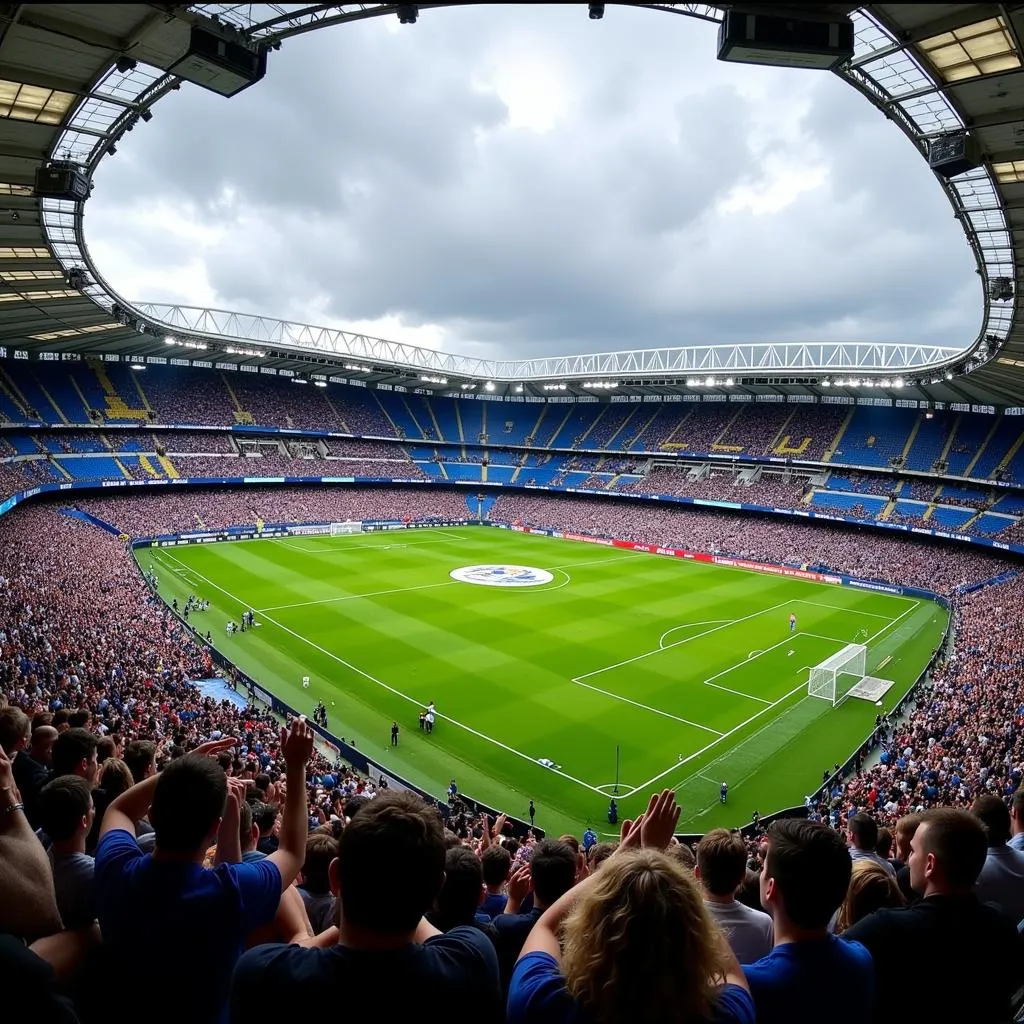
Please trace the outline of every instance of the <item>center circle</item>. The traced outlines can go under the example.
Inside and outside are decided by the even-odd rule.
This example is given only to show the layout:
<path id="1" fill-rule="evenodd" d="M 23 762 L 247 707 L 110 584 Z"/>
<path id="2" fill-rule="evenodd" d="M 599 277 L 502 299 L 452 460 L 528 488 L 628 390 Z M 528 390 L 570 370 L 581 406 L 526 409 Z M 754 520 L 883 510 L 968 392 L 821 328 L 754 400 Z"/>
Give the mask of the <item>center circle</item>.
<path id="1" fill-rule="evenodd" d="M 552 573 L 543 569 L 519 565 L 497 564 L 485 564 L 458 568 L 451 571 L 449 575 L 455 581 L 476 585 L 496 587 L 534 587 L 552 582 L 554 578 Z"/>

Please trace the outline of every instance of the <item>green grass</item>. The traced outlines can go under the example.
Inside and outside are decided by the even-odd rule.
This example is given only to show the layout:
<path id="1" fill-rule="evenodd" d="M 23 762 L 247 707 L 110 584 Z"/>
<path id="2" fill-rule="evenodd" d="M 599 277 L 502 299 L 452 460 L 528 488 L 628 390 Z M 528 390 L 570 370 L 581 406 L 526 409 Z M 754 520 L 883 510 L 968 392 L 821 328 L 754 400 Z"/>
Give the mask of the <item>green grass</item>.
<path id="1" fill-rule="evenodd" d="M 465 793 L 522 818 L 534 798 L 538 825 L 555 832 L 603 825 L 620 747 L 620 814 L 636 813 L 654 787 L 676 787 L 683 807 L 682 827 L 696 831 L 746 822 L 755 809 L 763 814 L 799 802 L 820 783 L 822 769 L 844 759 L 869 733 L 879 709 L 865 700 L 849 700 L 837 707 L 806 695 L 807 669 L 852 642 L 868 642 L 868 672 L 897 681 L 883 701 L 888 710 L 917 678 L 946 628 L 947 612 L 933 603 L 508 531 L 469 527 L 336 537 L 298 537 L 139 551 L 142 566 L 155 566 L 165 600 L 194 593 L 211 601 L 211 611 L 191 617 L 194 627 L 212 631 L 216 647 L 269 691 L 309 715 L 317 698 L 328 706 L 331 730 L 396 773 L 440 795 L 453 775 Z M 550 569 L 555 579 L 540 587 L 511 589 L 455 583 L 448 575 L 455 568 L 482 563 L 507 563 Z M 247 606 L 256 609 L 259 629 L 228 637 L 224 626 Z M 440 718 L 432 736 L 418 730 L 418 712 L 434 699 Z M 392 719 L 403 728 L 397 752 L 388 747 Z M 731 785 L 728 806 L 718 804 L 718 788 L 723 779 Z M 790 637 L 787 616 L 798 615 L 798 632 Z M 558 772 L 539 765 L 541 757 L 556 762 Z"/>

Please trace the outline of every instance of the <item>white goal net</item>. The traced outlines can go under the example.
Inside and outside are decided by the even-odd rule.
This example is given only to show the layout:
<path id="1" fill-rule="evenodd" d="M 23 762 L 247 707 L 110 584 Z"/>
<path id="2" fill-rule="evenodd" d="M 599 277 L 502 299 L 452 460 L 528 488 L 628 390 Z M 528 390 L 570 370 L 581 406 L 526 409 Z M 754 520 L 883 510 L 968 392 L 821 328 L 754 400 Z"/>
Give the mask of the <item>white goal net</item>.
<path id="1" fill-rule="evenodd" d="M 336 522 L 330 524 L 330 532 L 331 536 L 349 535 L 362 533 L 362 523 L 359 521 L 347 521 L 345 522 Z"/>
<path id="2" fill-rule="evenodd" d="M 834 706 L 847 697 L 865 679 L 867 646 L 859 644 L 850 644 L 818 665 L 811 668 L 808 685 L 808 695 L 827 700 Z"/>

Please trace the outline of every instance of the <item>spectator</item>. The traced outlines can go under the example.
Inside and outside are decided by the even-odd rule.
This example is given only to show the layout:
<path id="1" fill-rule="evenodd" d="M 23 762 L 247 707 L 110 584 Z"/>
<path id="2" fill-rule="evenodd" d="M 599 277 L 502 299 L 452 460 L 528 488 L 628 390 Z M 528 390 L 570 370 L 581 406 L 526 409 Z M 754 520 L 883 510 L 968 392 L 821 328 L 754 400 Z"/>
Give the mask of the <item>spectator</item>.
<path id="1" fill-rule="evenodd" d="M 43 726 L 30 733 L 31 723 L 27 716 L 17 707 L 8 707 L 0 710 L 0 746 L 12 761 L 14 780 L 26 809 L 26 814 L 31 822 L 38 827 L 36 804 L 37 797 L 49 777 L 48 750 L 56 739 L 57 731 L 50 726 Z"/>
<path id="2" fill-rule="evenodd" d="M 965 1015 L 975 1024 L 991 1024 L 1011 1020 L 1010 999 L 1021 977 L 1019 941 L 1015 923 L 999 909 L 981 903 L 972 890 L 986 860 L 987 842 L 983 826 L 970 812 L 957 809 L 937 809 L 926 812 L 912 839 L 909 863 L 912 888 L 924 897 L 909 908 L 878 910 L 850 928 L 845 937 L 864 945 L 871 952 L 877 983 L 876 1021 L 916 1019 L 938 1021 Z M 935 978 L 937 951 L 957 950 L 955 969 L 944 971 L 940 983 L 909 984 L 909 980 Z"/>
<path id="3" fill-rule="evenodd" d="M 59 735 L 54 744 L 52 754 L 53 776 L 76 775 L 84 778 L 91 787 L 95 785 L 98 772 L 98 762 L 97 753 L 98 741 L 96 735 L 81 727 L 69 729 Z"/>
<path id="4" fill-rule="evenodd" d="M 48 852 L 52 871 L 57 904 L 64 928 L 74 930 L 90 925 L 96 918 L 93 888 L 94 874 L 94 858 L 86 854 L 86 839 L 92 827 L 94 812 L 92 794 L 86 780 L 74 775 L 64 775 L 56 778 L 45 786 L 39 796 L 38 808 L 41 827 L 52 843 Z"/>
<path id="5" fill-rule="evenodd" d="M 136 784 L 143 782 L 156 772 L 156 744 L 148 740 L 132 740 L 125 749 L 124 761 L 127 765 Z"/>
<path id="6" fill-rule="evenodd" d="M 1016 790 L 1013 795 L 1010 808 L 1012 834 L 1008 844 L 1014 849 L 1024 853 L 1024 788 Z"/>
<path id="7" fill-rule="evenodd" d="M 330 864 L 337 857 L 337 841 L 332 835 L 322 834 L 309 835 L 306 846 L 306 855 L 302 870 L 302 880 L 299 888 L 314 935 L 319 935 L 336 923 L 336 898 L 331 891 L 329 873 Z"/>
<path id="8" fill-rule="evenodd" d="M 759 1024 L 817 1024 L 822 1018 L 822 1007 L 827 1005 L 829 1021 L 862 1024 L 872 1012 L 874 989 L 871 959 L 864 947 L 828 934 L 829 922 L 846 897 L 853 864 L 840 835 L 825 825 L 804 820 L 784 819 L 772 823 L 767 834 L 767 853 L 760 879 L 761 902 L 773 918 L 775 945 L 772 953 L 744 969 L 756 1007 Z M 842 993 L 842 999 L 836 1002 L 835 993 Z"/>
<path id="9" fill-rule="evenodd" d="M 483 928 L 493 940 L 493 930 L 489 918 L 479 913 L 485 892 L 480 858 L 470 848 L 460 845 L 446 850 L 444 883 L 435 901 L 435 906 L 427 916 L 429 923 L 443 932 L 447 932 L 458 926 L 475 926 Z"/>
<path id="10" fill-rule="evenodd" d="M 754 1009 L 740 966 L 712 922 L 692 874 L 664 853 L 680 816 L 673 792 L 667 790 L 652 798 L 641 824 L 623 822 L 621 846 L 600 869 L 547 907 L 528 937 L 515 968 L 508 1003 L 508 1024 L 595 1022 L 602 1024 L 653 1024 L 670 1019 L 694 1024 L 701 1021 L 754 1023 Z"/>
<path id="11" fill-rule="evenodd" d="M 910 882 L 910 873 L 908 864 L 913 837 L 923 817 L 920 813 L 912 813 L 901 816 L 897 821 L 895 827 L 896 851 L 896 858 L 893 865 L 896 869 L 896 880 L 906 903 L 915 902 L 920 896 L 913 891 Z"/>
<path id="12" fill-rule="evenodd" d="M 334 941 L 324 948 L 272 945 L 250 951 L 240 961 L 232 983 L 231 1020 L 239 1023 L 293 1016 L 298 1005 L 313 1013 L 344 1005 L 347 1017 L 372 1019 L 385 1012 L 389 1019 L 405 1020 L 452 1005 L 469 1006 L 484 1020 L 500 1019 L 502 1011 L 496 959 L 490 940 L 477 928 L 460 926 L 443 935 L 424 919 L 442 886 L 445 860 L 444 834 L 438 814 L 410 792 L 387 792 L 368 803 L 342 832 L 337 855 L 330 868 L 331 885 L 340 902 L 339 924 L 317 939 Z"/>
<path id="13" fill-rule="evenodd" d="M 701 883 L 706 906 L 712 917 L 723 930 L 733 952 L 741 963 L 751 963 L 769 954 L 773 946 L 773 927 L 771 917 L 763 912 L 748 908 L 736 900 L 736 893 L 745 879 L 747 856 L 746 844 L 740 834 L 723 829 L 716 829 L 705 835 L 697 845 L 695 875 Z"/>
<path id="14" fill-rule="evenodd" d="M 876 852 L 878 842 L 879 830 L 876 821 L 868 814 L 862 812 L 856 814 L 849 820 L 848 833 L 851 860 L 855 863 L 861 860 L 868 860 L 879 865 L 890 874 L 895 876 L 895 870 L 892 864 Z"/>
<path id="15" fill-rule="evenodd" d="M 860 920 L 879 909 L 905 906 L 906 901 L 894 877 L 881 866 L 866 858 L 854 861 L 848 892 L 836 916 L 834 930 L 835 934 L 842 934 Z"/>
<path id="16" fill-rule="evenodd" d="M 511 872 L 511 856 L 502 846 L 495 844 L 487 847 L 481 856 L 483 877 L 486 893 L 479 912 L 490 920 L 503 913 L 507 903 L 507 896 L 504 890 Z"/>
<path id="17" fill-rule="evenodd" d="M 230 801 L 225 773 L 211 757 L 236 745 L 232 738 L 208 742 L 115 799 L 105 814 L 96 861 L 96 897 L 105 946 L 119 960 L 121 993 L 127 1004 L 143 1005 L 153 992 L 174 993 L 190 1020 L 216 1022 L 223 1018 L 231 974 L 248 933 L 274 920 L 283 892 L 298 874 L 304 856 L 307 824 L 305 766 L 312 749 L 312 731 L 300 718 L 280 738 L 289 781 L 279 849 L 260 863 L 238 864 L 240 790 L 232 788 Z M 155 837 L 154 854 L 143 855 L 135 840 L 134 823 L 151 808 Z M 206 850 L 219 831 L 218 866 L 209 872 L 201 866 Z"/>
<path id="18" fill-rule="evenodd" d="M 534 847 L 528 865 L 518 868 L 509 879 L 508 899 L 504 913 L 492 919 L 496 932 L 495 942 L 501 974 L 503 989 L 507 990 L 514 966 L 527 937 L 542 914 L 546 910 L 574 886 L 577 874 L 577 858 L 571 847 L 557 840 L 544 839 Z M 521 906 L 532 889 L 534 906 L 528 912 L 520 913 Z"/>
<path id="19" fill-rule="evenodd" d="M 1010 812 L 1002 799 L 992 794 L 984 794 L 974 801 L 971 811 L 984 827 L 987 839 L 987 856 L 976 883 L 976 895 L 981 902 L 996 904 L 1018 922 L 1024 919 L 1024 854 L 1008 845 L 1011 829 Z"/>

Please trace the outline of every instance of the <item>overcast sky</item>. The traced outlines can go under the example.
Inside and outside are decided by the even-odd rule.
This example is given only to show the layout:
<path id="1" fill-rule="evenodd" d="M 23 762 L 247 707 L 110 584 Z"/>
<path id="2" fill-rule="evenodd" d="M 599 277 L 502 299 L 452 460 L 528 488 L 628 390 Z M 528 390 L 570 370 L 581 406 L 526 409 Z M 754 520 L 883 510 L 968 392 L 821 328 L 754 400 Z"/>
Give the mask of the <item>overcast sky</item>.
<path id="1" fill-rule="evenodd" d="M 830 73 L 747 67 L 716 62 L 716 27 L 686 17 L 609 6 L 603 21 L 589 22 L 585 6 L 472 6 L 462 10 L 427 10 L 415 26 L 400 26 L 394 16 L 316 31 L 271 52 L 266 79 L 230 101 L 189 85 L 162 101 L 101 167 L 86 214 L 86 236 L 99 269 L 126 299 L 215 307 L 340 327 L 468 354 L 519 356 L 696 343 L 769 340 L 973 342 L 980 322 L 980 290 L 968 246 L 938 185 L 904 136 L 857 94 Z"/>

